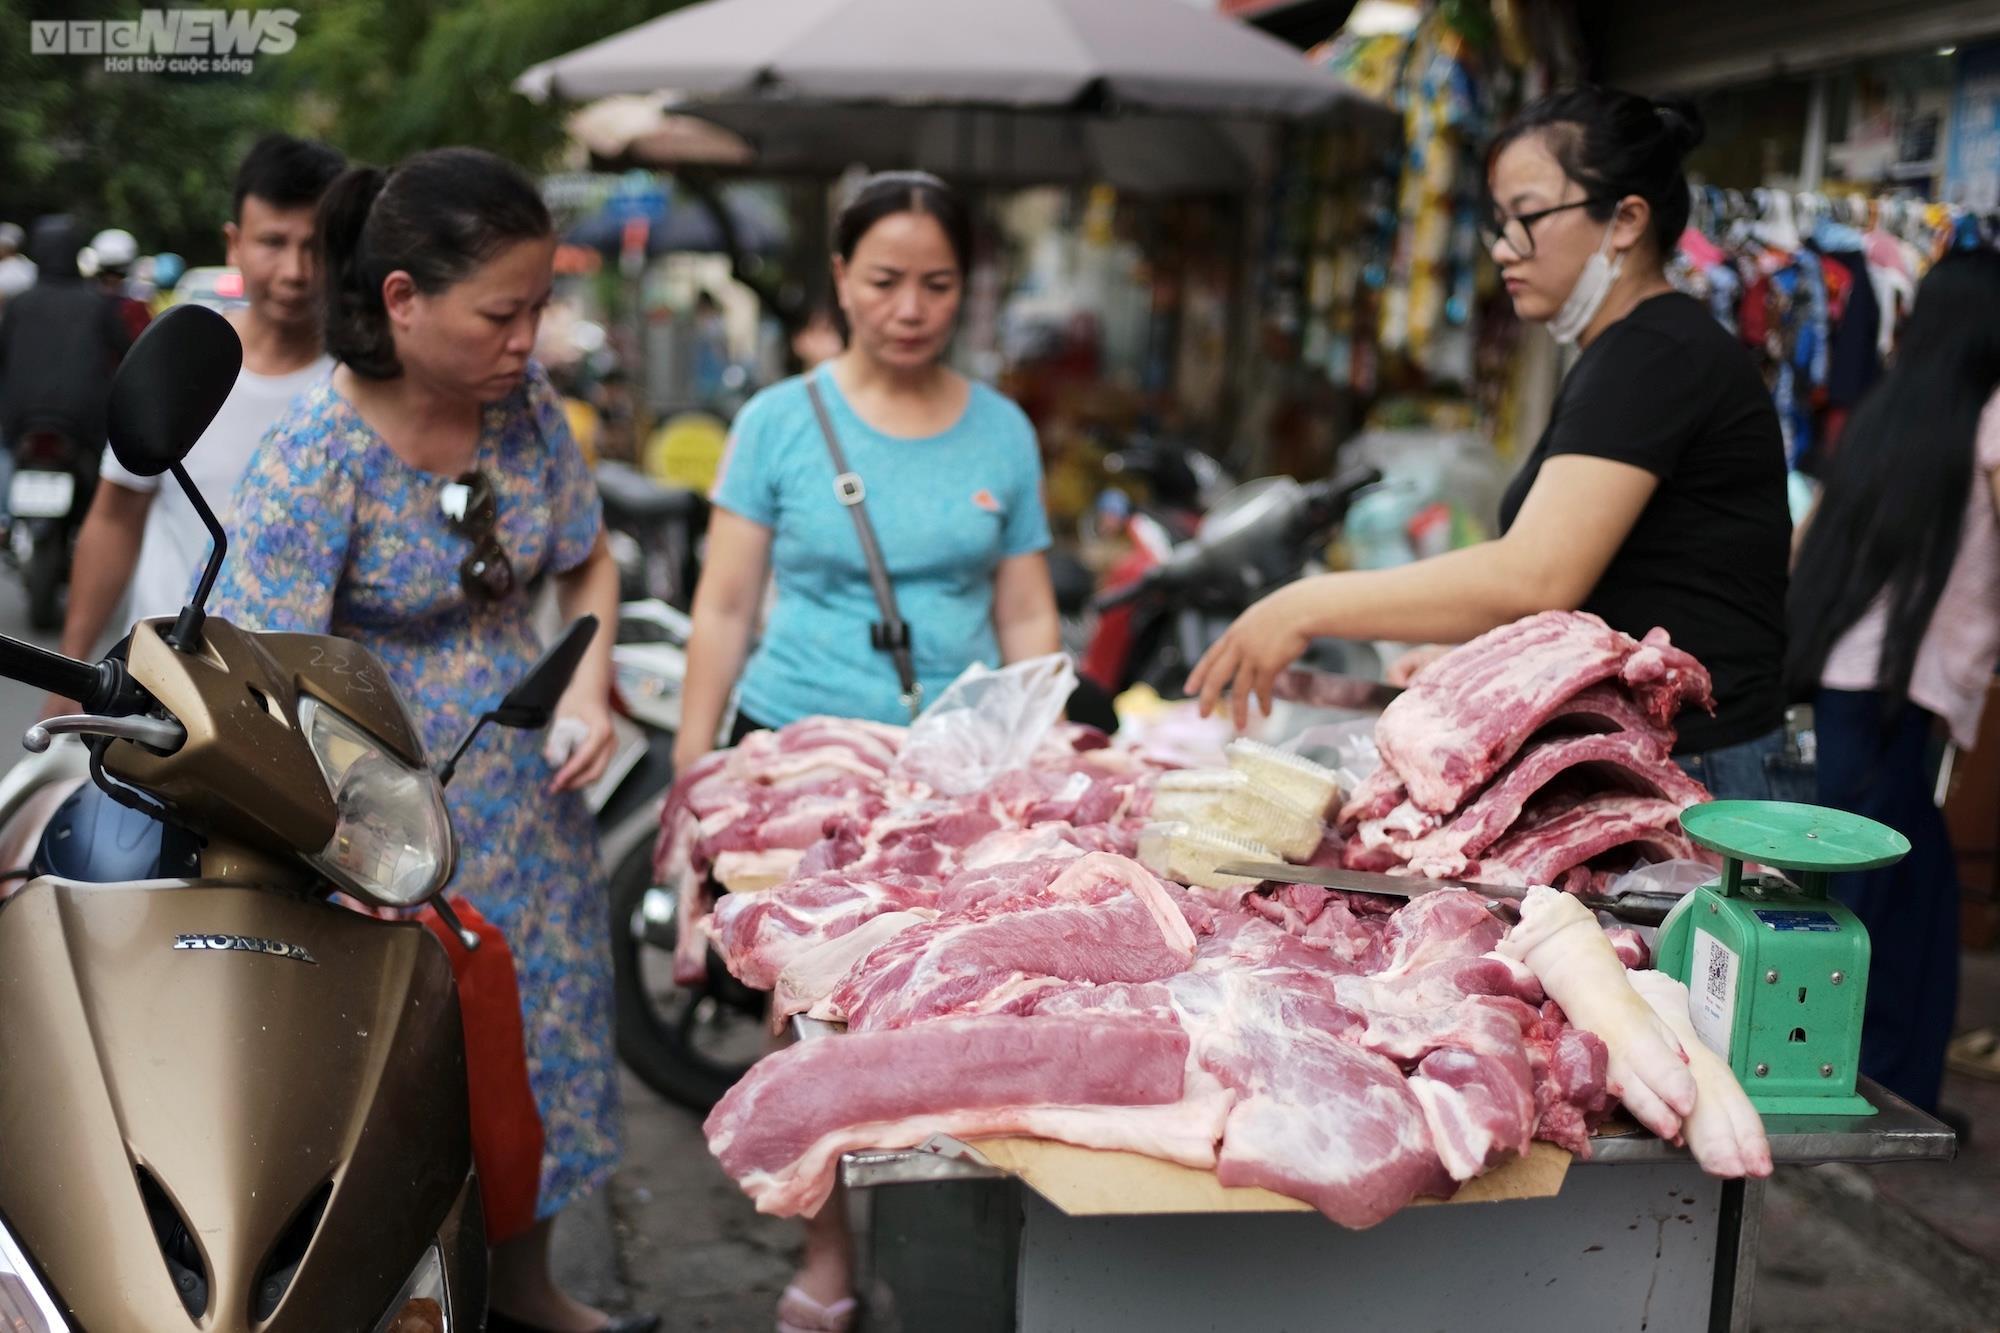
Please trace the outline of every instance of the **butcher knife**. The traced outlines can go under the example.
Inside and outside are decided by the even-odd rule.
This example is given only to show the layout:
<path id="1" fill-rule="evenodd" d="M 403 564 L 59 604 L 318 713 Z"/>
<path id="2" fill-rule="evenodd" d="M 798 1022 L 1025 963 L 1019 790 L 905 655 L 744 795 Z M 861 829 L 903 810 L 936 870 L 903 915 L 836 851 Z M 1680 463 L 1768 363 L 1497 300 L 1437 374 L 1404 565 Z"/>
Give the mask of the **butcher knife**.
<path id="1" fill-rule="evenodd" d="M 1407 877 L 1337 868 L 1295 866 L 1281 863 L 1241 862 L 1218 866 L 1220 874 L 1273 882 L 1310 885 L 1347 891 L 1412 899 L 1439 890 L 1465 890 L 1481 897 L 1490 911 L 1505 905 L 1518 905 L 1528 892 L 1527 888 L 1469 881 Z M 1633 925 L 1659 925 L 1680 899 L 1670 895 L 1634 893 L 1612 897 L 1596 894 L 1573 895 L 1593 911 L 1602 911 Z"/>
<path id="2" fill-rule="evenodd" d="M 1372 680 L 1294 666 L 1278 674 L 1273 683 L 1273 693 L 1278 699 L 1311 707 L 1379 713 L 1402 693 L 1401 689 Z"/>

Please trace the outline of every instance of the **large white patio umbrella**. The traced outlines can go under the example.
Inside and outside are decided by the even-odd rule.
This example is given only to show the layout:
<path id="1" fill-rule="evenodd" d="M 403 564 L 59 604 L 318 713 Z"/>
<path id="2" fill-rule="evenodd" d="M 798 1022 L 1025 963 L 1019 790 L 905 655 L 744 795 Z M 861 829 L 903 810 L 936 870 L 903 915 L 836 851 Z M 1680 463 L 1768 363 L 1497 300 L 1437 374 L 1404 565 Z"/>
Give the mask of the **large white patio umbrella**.
<path id="1" fill-rule="evenodd" d="M 785 97 L 837 101 L 1296 116 L 1311 115 L 1359 94 L 1285 44 L 1231 18 L 1176 0 L 706 0 L 528 69 L 515 85 L 530 96 L 580 99 L 669 88 L 704 97 Z"/>
<path id="2" fill-rule="evenodd" d="M 675 89 L 678 110 L 704 116 L 755 143 L 759 168 L 833 171 L 851 162 L 927 168 L 962 179 L 1012 183 L 1102 178 L 1129 188 L 1172 192 L 1238 188 L 1252 175 L 1254 154 L 1272 120 L 1311 118 L 1343 107 L 1386 116 L 1387 110 L 1283 43 L 1231 18 L 1176 0 L 705 0 L 533 67 L 515 83 L 528 96 L 578 99 Z"/>

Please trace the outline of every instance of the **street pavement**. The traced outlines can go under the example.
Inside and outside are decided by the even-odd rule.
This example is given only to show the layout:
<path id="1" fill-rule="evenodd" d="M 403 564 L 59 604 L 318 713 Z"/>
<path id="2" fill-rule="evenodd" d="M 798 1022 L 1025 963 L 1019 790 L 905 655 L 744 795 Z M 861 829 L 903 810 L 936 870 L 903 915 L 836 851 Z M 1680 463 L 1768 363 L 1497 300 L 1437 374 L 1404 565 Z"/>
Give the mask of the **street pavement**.
<path id="1" fill-rule="evenodd" d="M 20 755 L 19 737 L 39 716 L 43 696 L 23 685 L 0 678 L 0 769 L 7 767 Z M 0 559 L 0 632 L 54 649 L 58 635 L 33 632 L 27 624 L 25 596 L 19 576 L 8 562 Z"/>
<path id="2" fill-rule="evenodd" d="M 622 1079 L 626 1158 L 609 1188 L 572 1208 L 558 1224 L 555 1245 L 557 1275 L 575 1294 L 611 1310 L 657 1310 L 666 1329 L 759 1333 L 772 1327 L 772 1311 L 798 1253 L 799 1225 L 759 1216 L 715 1165 L 700 1134 L 700 1117 L 662 1099 L 629 1075 Z M 1757 1285 L 1748 1327 L 1770 1333 L 1837 1327 L 1862 1333 L 1903 1333 L 1912 1327 L 1948 1330 L 2000 1328 L 2000 1313 L 1930 1264 L 1900 1261 L 1890 1247 L 1848 1225 L 1817 1203 L 1819 1185 L 1794 1169 L 1781 1171 L 1772 1188 L 1761 1231 Z M 39 712 L 41 698 L 27 687 L 0 680 L 0 749 L 8 748 Z M 0 565 L 0 631 L 53 647 L 53 636 L 28 632 L 19 578 Z"/>

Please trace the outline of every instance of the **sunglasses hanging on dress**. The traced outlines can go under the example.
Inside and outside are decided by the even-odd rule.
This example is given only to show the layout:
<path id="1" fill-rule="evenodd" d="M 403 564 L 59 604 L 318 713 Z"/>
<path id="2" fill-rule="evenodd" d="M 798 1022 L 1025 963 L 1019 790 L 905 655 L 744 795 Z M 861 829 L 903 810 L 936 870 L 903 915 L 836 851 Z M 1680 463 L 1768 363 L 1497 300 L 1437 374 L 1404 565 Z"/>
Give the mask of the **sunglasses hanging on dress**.
<path id="1" fill-rule="evenodd" d="M 513 567 L 497 536 L 497 494 L 491 480 L 483 473 L 475 471 L 463 474 L 441 488 L 439 506 L 450 530 L 471 542 L 472 549 L 458 567 L 461 586 L 473 598 L 490 602 L 501 600 L 512 591 L 516 582 Z"/>

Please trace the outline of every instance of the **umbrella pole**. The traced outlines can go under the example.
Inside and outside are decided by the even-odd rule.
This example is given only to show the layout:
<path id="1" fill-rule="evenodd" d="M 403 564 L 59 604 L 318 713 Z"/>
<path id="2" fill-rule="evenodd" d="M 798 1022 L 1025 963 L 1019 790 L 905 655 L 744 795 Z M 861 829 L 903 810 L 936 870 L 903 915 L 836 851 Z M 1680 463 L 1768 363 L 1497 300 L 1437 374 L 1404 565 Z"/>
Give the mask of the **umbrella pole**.
<path id="1" fill-rule="evenodd" d="M 693 198 L 710 216 L 730 263 L 732 278 L 755 294 L 764 308 L 782 319 L 781 294 L 765 283 L 755 271 L 752 256 L 747 252 L 719 182 L 710 172 L 685 170 L 677 174 L 678 178 Z"/>
<path id="2" fill-rule="evenodd" d="M 642 217 L 628 220 L 622 235 L 618 267 L 628 308 L 630 342 L 632 353 L 629 378 L 634 410 L 634 439 L 641 447 L 649 436 L 653 415 L 650 387 L 650 351 L 647 338 L 647 322 L 644 307 L 644 276 L 646 271 L 650 221 Z"/>
<path id="3" fill-rule="evenodd" d="M 1243 447 L 1259 447 L 1242 439 L 1238 430 L 1246 416 L 1251 396 L 1246 386 L 1257 378 L 1250 369 L 1261 352 L 1261 330 L 1258 312 L 1262 304 L 1257 284 L 1268 276 L 1266 245 L 1273 223 L 1275 181 L 1273 163 L 1291 159 L 1299 150 L 1298 137 L 1289 126 L 1280 130 L 1275 153 L 1269 140 L 1254 167 L 1254 182 L 1232 214 L 1234 232 L 1226 349 L 1228 368 L 1212 436 L 1220 457 L 1239 463 Z"/>

